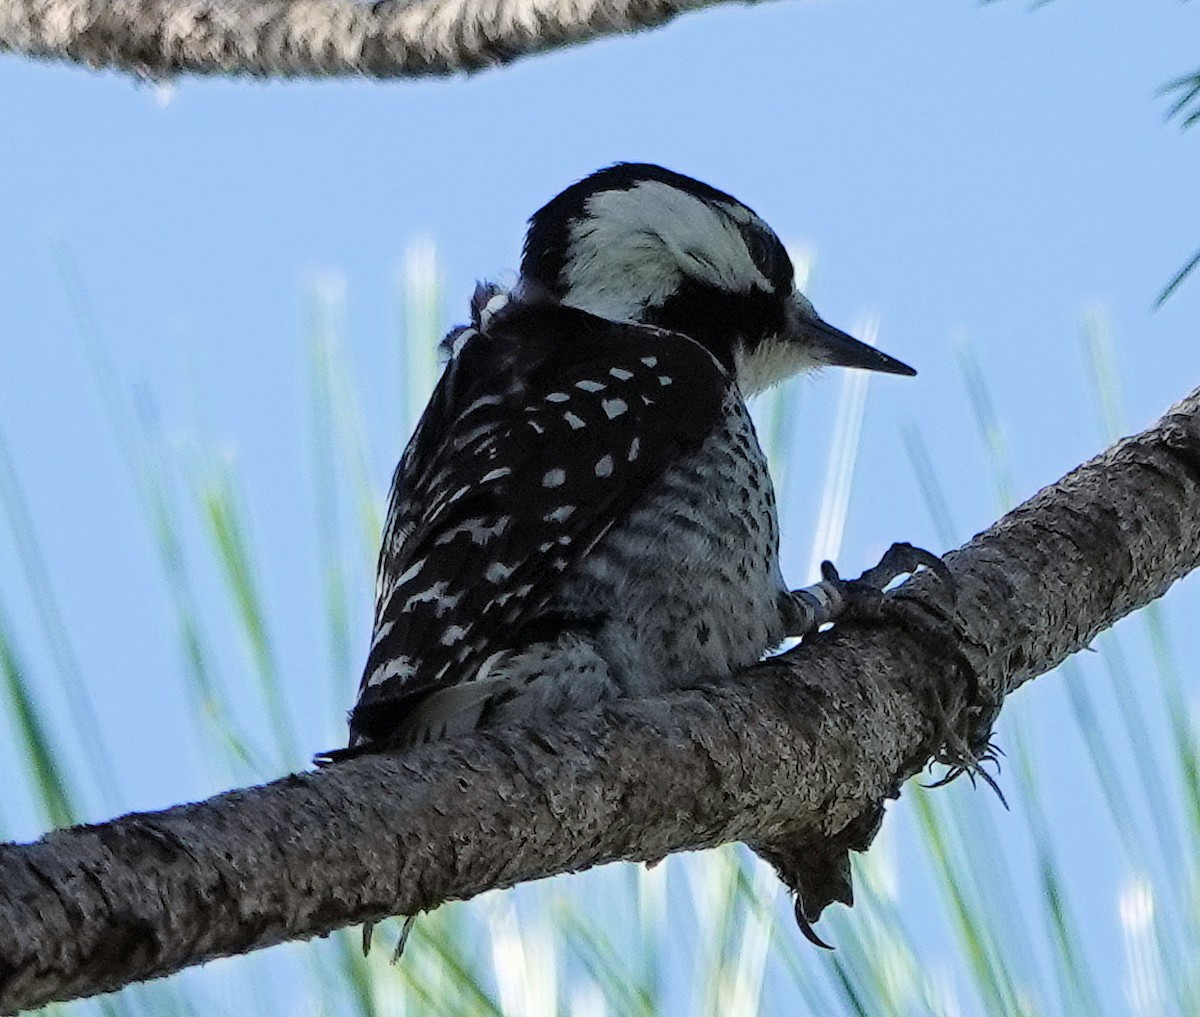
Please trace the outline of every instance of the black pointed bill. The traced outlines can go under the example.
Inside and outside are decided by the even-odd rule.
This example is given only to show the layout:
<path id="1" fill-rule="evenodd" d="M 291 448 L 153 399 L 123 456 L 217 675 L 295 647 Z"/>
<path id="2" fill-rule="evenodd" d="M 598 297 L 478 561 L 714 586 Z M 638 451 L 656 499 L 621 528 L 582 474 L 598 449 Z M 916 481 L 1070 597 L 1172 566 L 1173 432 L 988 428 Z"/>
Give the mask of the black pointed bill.
<path id="1" fill-rule="evenodd" d="M 802 339 L 813 351 L 815 356 L 828 365 L 861 369 L 914 377 L 917 373 L 915 369 L 817 318 L 807 318 L 798 324 Z"/>

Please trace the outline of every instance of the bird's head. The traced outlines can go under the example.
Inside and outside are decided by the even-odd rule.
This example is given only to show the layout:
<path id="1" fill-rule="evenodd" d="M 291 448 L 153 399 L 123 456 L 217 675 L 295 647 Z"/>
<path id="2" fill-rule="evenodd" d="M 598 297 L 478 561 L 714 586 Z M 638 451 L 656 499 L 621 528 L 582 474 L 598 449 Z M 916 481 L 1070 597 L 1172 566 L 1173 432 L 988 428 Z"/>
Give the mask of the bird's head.
<path id="1" fill-rule="evenodd" d="M 807 298 L 795 288 L 792 262 L 777 235 L 757 214 L 731 196 L 691 178 L 654 165 L 620 163 L 597 172 L 561 192 L 531 218 L 522 261 L 522 280 L 530 289 L 547 292 L 562 303 L 609 319 L 640 322 L 682 333 L 702 343 L 736 375 L 742 391 L 749 395 L 796 373 L 826 365 L 854 367 L 906 375 L 916 374 L 911 368 L 822 321 Z"/>

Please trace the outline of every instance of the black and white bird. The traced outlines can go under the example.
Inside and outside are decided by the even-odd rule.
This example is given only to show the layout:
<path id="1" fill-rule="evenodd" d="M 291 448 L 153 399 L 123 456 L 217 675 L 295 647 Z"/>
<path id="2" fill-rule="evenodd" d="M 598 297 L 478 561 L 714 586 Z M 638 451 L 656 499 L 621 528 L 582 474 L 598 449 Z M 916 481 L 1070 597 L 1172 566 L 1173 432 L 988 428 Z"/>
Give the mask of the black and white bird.
<path id="1" fill-rule="evenodd" d="M 485 726 L 547 718 L 616 697 L 639 697 L 733 673 L 824 618 L 821 596 L 836 598 L 836 584 L 813 593 L 792 593 L 779 572 L 779 526 L 771 480 L 744 400 L 797 372 L 837 365 L 912 376 L 913 369 L 825 323 L 795 285 L 792 262 L 774 231 L 746 205 L 715 188 L 651 164 L 616 164 L 569 187 L 531 217 L 518 284 L 509 294 L 485 286 L 476 295 L 472 325 L 450 334 L 446 368 L 394 475 L 379 564 L 373 640 L 350 724 L 350 754 L 460 735 Z"/>

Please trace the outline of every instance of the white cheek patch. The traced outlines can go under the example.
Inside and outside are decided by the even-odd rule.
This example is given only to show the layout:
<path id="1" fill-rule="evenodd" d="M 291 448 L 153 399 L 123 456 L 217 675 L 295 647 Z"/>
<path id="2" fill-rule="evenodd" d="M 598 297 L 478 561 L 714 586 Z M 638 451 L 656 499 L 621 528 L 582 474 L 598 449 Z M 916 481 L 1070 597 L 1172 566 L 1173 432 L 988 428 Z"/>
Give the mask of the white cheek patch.
<path id="1" fill-rule="evenodd" d="M 770 292 L 771 284 L 754 262 L 737 223 L 755 218 L 739 206 L 714 206 L 682 190 L 659 181 L 642 181 L 630 189 L 599 192 L 586 202 L 586 217 L 572 227 L 565 273 L 564 303 L 613 320 L 636 320 L 646 308 L 659 306 L 676 291 L 685 277 L 732 292 L 745 292 L 755 288 Z"/>
<path id="2" fill-rule="evenodd" d="M 815 357 L 801 344 L 784 339 L 770 338 L 759 344 L 751 353 L 739 344 L 735 352 L 735 369 L 738 386 L 744 396 L 753 395 L 799 373 L 813 370 L 826 365 Z"/>

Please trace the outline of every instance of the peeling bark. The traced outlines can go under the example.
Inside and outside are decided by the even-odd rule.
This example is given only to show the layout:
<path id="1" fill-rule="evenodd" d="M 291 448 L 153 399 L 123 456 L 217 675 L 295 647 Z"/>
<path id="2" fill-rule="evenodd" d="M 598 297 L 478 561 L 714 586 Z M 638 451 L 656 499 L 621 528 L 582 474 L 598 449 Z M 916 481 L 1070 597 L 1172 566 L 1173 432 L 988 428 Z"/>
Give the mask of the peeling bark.
<path id="1" fill-rule="evenodd" d="M 37 57 L 80 62 L 94 68 L 110 67 L 143 77 L 162 78 L 184 73 L 286 77 L 366 76 L 384 78 L 444 75 L 502 65 L 522 56 L 607 35 L 655 27 L 688 10 L 700 9 L 724 0 L 394 0 L 373 4 L 364 0 L 6 0 L 0 6 L 0 49 Z"/>
<path id="2" fill-rule="evenodd" d="M 953 676 L 959 651 L 969 657 L 985 690 L 997 698 L 1058 663 L 1124 615 L 1161 595 L 1200 562 L 1200 389 L 1147 431 L 1124 441 L 1035 496 L 946 559 L 957 581 L 953 620 L 958 650 L 893 624 L 847 625 L 718 685 L 572 716 L 552 730 L 500 729 L 395 755 L 372 756 L 172 809 L 56 832 L 31 845 L 0 845 L 0 1009 L 5 1012 L 113 989 L 204 961 L 397 913 L 411 913 L 493 888 L 620 859 L 639 860 L 736 841 L 823 854 L 938 751 L 938 726 L 929 696 L 929 675 Z M 946 611 L 948 590 L 922 575 L 895 594 L 921 610 Z"/>

